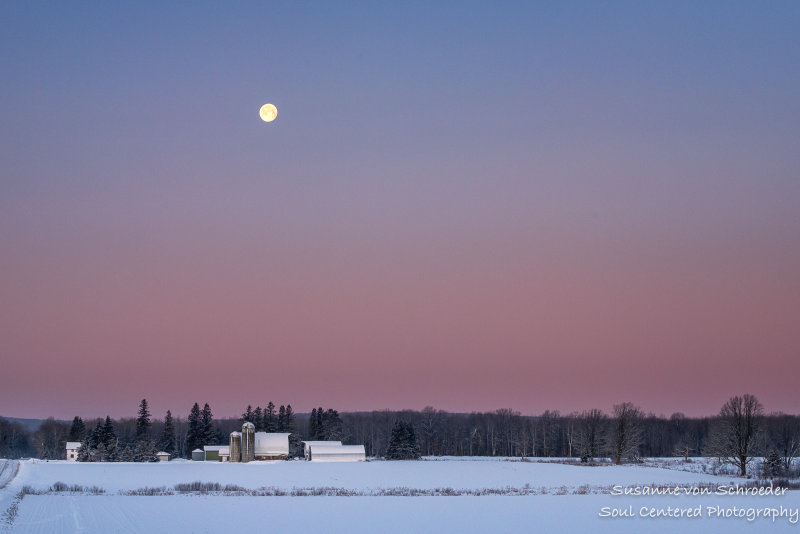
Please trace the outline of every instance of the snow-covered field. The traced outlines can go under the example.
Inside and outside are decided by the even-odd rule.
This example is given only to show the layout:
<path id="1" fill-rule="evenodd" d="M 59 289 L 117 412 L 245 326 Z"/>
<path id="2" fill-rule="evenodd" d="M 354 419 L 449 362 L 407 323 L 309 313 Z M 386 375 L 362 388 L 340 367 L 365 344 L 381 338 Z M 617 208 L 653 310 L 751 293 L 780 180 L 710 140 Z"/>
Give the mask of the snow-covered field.
<path id="1" fill-rule="evenodd" d="M 247 464 L 198 463 L 181 461 L 151 464 L 86 464 L 36 461 L 12 462 L 0 461 L 0 486 L 9 481 L 0 492 L 0 514 L 15 506 L 14 512 L 0 519 L 0 528 L 22 533 L 99 532 L 219 532 L 226 528 L 262 525 L 277 530 L 301 529 L 305 532 L 565 532 L 589 530 L 593 532 L 800 532 L 796 514 L 800 504 L 800 492 L 768 496 L 712 494 L 717 486 L 730 487 L 747 481 L 733 477 L 647 466 L 582 466 L 548 462 L 480 461 L 451 458 L 434 461 L 342 463 L 258 462 Z M 614 495 L 614 485 L 641 490 L 652 485 L 684 488 L 709 487 L 709 495 Z M 236 486 L 235 490 L 201 494 L 176 492 L 175 484 L 197 482 Z M 700 510 L 699 518 L 641 517 L 642 512 L 664 513 L 677 507 L 691 513 Z M 54 483 L 101 488 L 104 494 L 50 491 Z M 768 509 L 789 514 L 775 519 L 756 517 L 750 522 L 746 516 Z M 158 496 L 132 496 L 125 493 L 148 488 Z M 716 508 L 746 517 L 713 517 Z M 613 511 L 632 512 L 634 517 L 600 517 Z M 15 497 L 27 485 L 29 494 L 20 500 Z"/>

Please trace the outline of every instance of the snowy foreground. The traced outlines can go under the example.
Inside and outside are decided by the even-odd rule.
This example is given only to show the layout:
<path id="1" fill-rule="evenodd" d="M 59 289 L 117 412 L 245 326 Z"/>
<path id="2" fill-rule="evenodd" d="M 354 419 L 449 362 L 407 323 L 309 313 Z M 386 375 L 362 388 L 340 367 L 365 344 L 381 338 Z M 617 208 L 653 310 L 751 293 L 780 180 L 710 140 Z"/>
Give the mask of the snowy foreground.
<path id="1" fill-rule="evenodd" d="M 31 461 L 0 461 L 0 530 L 23 533 L 110 532 L 220 532 L 234 524 L 243 528 L 259 525 L 286 531 L 300 528 L 306 533 L 329 532 L 461 532 L 648 532 L 799 532 L 800 491 L 790 491 L 783 495 L 718 495 L 720 486 L 727 492 L 746 481 L 735 477 L 644 466 L 580 466 L 555 463 L 448 459 L 444 461 L 339 463 L 259 462 L 248 464 L 198 463 L 178 461 L 158 464 L 89 464 Z M 178 483 L 218 483 L 222 486 L 204 493 L 175 489 Z M 683 495 L 624 495 L 623 491 L 650 493 L 653 487 L 674 488 Z M 705 495 L 685 495 L 704 487 Z M 53 487 L 56 482 L 75 487 L 68 489 Z M 19 499 L 20 491 L 26 487 L 27 495 Z M 677 511 L 685 517 L 670 517 Z"/>

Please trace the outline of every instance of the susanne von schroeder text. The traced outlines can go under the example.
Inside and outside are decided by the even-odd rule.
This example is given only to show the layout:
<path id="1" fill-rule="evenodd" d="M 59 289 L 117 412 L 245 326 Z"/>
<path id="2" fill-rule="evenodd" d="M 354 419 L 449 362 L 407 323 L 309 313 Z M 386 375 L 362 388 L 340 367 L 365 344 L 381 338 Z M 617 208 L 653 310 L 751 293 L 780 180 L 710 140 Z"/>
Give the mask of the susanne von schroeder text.
<path id="1" fill-rule="evenodd" d="M 715 487 L 685 486 L 634 486 L 628 487 L 620 485 L 616 485 L 612 487 L 610 494 L 616 496 L 624 495 L 631 496 L 674 495 L 676 496 L 685 495 L 708 495 L 729 496 L 733 495 L 750 496 L 784 496 L 788 488 L 782 487 L 774 487 L 771 482 L 769 486 L 755 487 L 744 487 L 737 485 L 719 485 Z"/>

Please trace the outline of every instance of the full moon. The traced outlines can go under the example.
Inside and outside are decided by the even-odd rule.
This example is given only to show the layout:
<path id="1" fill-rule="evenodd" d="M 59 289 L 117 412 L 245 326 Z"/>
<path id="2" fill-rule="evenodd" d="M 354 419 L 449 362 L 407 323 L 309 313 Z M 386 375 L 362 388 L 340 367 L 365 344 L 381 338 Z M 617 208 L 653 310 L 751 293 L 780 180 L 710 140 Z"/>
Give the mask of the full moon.
<path id="1" fill-rule="evenodd" d="M 261 119 L 266 122 L 272 122 L 277 116 L 277 109 L 273 104 L 268 103 L 263 105 L 260 109 L 259 114 Z"/>

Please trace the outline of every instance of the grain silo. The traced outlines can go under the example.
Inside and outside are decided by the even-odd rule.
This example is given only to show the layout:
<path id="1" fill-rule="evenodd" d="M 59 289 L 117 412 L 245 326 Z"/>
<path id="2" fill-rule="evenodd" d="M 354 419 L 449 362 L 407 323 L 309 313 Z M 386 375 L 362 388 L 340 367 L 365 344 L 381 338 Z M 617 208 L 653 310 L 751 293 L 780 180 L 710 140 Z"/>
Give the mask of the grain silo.
<path id="1" fill-rule="evenodd" d="M 229 459 L 230 462 L 241 462 L 241 451 L 242 437 L 241 433 L 235 431 L 230 434 L 229 449 L 230 458 Z"/>
<path id="2" fill-rule="evenodd" d="M 249 422 L 245 422 L 242 427 L 241 448 L 241 462 L 248 462 L 254 460 L 255 446 L 255 426 Z"/>

